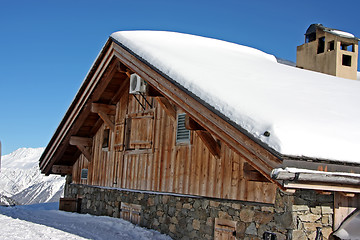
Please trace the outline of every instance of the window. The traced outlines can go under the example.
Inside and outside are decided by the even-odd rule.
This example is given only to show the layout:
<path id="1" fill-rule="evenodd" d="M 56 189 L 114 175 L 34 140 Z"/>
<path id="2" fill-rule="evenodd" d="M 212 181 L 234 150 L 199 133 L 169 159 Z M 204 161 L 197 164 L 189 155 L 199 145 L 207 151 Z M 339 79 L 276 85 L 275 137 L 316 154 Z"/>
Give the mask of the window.
<path id="1" fill-rule="evenodd" d="M 328 41 L 328 51 L 331 51 L 335 49 L 335 45 L 334 41 L 330 41 L 329 43 Z"/>
<path id="2" fill-rule="evenodd" d="M 340 49 L 345 51 L 354 52 L 354 45 L 352 44 L 341 42 Z"/>
<path id="3" fill-rule="evenodd" d="M 308 35 L 306 35 L 306 37 L 305 42 L 308 43 L 316 40 L 316 33 L 314 33 L 316 32 L 312 33 Z"/>
<path id="4" fill-rule="evenodd" d="M 186 113 L 182 113 L 177 115 L 177 124 L 176 139 L 176 143 L 189 143 L 190 139 L 190 130 L 186 129 L 185 124 Z"/>
<path id="5" fill-rule="evenodd" d="M 350 68 L 351 64 L 351 56 L 343 54 L 342 59 L 342 65 L 345 66 L 349 66 Z"/>
<path id="6" fill-rule="evenodd" d="M 81 179 L 87 179 L 88 175 L 88 169 L 81 169 Z"/>
<path id="7" fill-rule="evenodd" d="M 320 54 L 318 53 L 322 53 L 324 52 L 325 44 L 325 37 L 322 37 L 318 39 L 318 48 L 317 53 Z"/>
<path id="8" fill-rule="evenodd" d="M 110 130 L 108 129 L 104 129 L 103 136 L 102 148 L 104 151 L 108 151 L 109 147 L 109 140 Z"/>

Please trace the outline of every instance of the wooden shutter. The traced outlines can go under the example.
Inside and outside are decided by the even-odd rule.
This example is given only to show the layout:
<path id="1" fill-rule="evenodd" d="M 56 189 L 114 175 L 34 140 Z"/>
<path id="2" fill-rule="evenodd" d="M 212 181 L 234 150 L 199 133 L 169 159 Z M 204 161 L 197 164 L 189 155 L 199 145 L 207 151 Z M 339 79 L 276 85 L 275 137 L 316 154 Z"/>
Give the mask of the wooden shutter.
<path id="1" fill-rule="evenodd" d="M 148 111 L 146 112 L 138 113 L 130 115 L 129 116 L 128 120 L 130 125 L 130 130 L 128 143 L 129 145 L 129 149 L 147 149 L 152 147 L 153 136 L 154 132 L 154 112 L 152 111 Z"/>
<path id="2" fill-rule="evenodd" d="M 115 125 L 115 132 L 114 147 L 115 151 L 123 151 L 124 147 L 124 134 L 125 126 L 124 121 L 120 122 L 120 123 Z"/>
<path id="3" fill-rule="evenodd" d="M 215 219 L 214 236 L 214 240 L 236 240 L 236 223 L 235 221 L 231 221 L 226 219 L 221 219 L 217 218 Z"/>

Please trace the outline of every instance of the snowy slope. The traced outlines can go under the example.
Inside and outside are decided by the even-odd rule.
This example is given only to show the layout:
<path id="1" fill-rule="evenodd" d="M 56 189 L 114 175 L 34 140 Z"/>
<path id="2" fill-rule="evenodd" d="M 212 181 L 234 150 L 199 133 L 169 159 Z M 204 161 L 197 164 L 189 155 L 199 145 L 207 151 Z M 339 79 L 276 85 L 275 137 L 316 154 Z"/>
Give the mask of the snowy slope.
<path id="1" fill-rule="evenodd" d="M 0 207 L 0 224 L 1 228 L 0 235 L 0 239 L 6 240 L 23 239 L 67 239 L 94 239 L 98 240 L 121 239 L 162 240 L 170 240 L 170 237 L 161 234 L 153 230 L 148 230 L 134 225 L 129 222 L 116 218 L 73 213 L 58 211 L 58 203 L 44 203 L 42 204 L 12 207 Z"/>
<path id="2" fill-rule="evenodd" d="M 285 155 L 302 156 L 348 162 L 360 163 L 360 109 L 357 105 L 360 101 L 360 82 L 296 68 L 277 63 L 275 57 L 255 49 L 232 43 L 203 37 L 171 32 L 153 31 L 125 31 L 112 33 L 111 38 L 123 45 L 162 72 L 243 128 L 255 137 L 277 151 Z M 264 132 L 269 132 L 271 136 L 265 136 Z"/>
<path id="3" fill-rule="evenodd" d="M 40 173 L 38 161 L 44 149 L 45 148 L 21 148 L 8 155 L 2 156 L 2 167 L 0 175 L 0 194 L 11 198 L 19 204 L 26 204 L 46 202 L 53 201 L 57 201 L 61 194 L 64 186 L 64 178 L 57 176 L 45 176 Z"/>

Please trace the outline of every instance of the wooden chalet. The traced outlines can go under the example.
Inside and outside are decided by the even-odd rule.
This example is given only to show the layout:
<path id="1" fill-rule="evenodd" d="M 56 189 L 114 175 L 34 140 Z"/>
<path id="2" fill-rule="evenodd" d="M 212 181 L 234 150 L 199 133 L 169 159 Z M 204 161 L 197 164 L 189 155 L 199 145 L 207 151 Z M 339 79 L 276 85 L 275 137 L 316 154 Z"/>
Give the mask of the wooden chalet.
<path id="1" fill-rule="evenodd" d="M 40 159 L 40 170 L 47 175 L 52 174 L 67 175 L 65 195 L 61 207 L 88 213 L 121 217 L 145 227 L 152 228 L 167 234 L 176 240 L 184 237 L 196 239 L 276 239 L 305 239 L 322 235 L 327 239 L 346 217 L 359 206 L 360 178 L 360 164 L 339 162 L 296 156 L 285 156 L 261 141 L 196 95 L 153 65 L 151 61 L 143 58 L 125 44 L 110 36 L 89 72 L 60 124 Z M 294 172 L 291 168 L 311 170 Z"/>

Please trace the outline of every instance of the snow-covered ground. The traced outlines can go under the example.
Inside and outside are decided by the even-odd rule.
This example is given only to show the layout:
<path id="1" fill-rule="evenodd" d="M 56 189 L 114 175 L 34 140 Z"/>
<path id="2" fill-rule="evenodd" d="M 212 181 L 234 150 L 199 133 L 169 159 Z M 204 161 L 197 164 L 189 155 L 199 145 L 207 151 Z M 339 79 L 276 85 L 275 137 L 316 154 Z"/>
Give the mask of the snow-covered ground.
<path id="1" fill-rule="evenodd" d="M 30 204 L 46 202 L 52 202 L 59 201 L 60 196 L 62 193 L 65 181 L 63 177 L 53 175 L 51 176 L 45 176 L 41 174 L 39 167 L 39 159 L 44 149 L 45 148 L 21 148 L 7 155 L 2 156 L 1 161 L 0 184 L 0 204 L 11 204 L 9 198 L 14 200 L 19 204 Z"/>
<path id="2" fill-rule="evenodd" d="M 163 235 L 155 231 L 142 228 L 121 219 L 101 216 L 94 216 L 86 214 L 81 214 L 58 211 L 58 203 L 43 203 L 41 204 L 11 207 L 0 207 L 0 224 L 1 228 L 0 235 L 0 239 L 5 240 L 26 239 L 30 239 L 34 240 L 39 239 L 102 239 L 106 240 L 113 239 L 137 239 L 142 240 L 146 239 L 171 240 L 169 236 Z"/>

